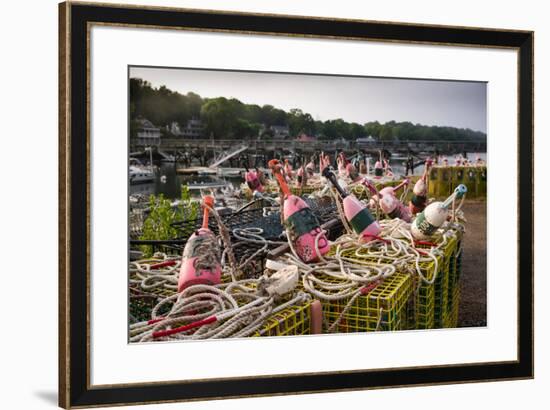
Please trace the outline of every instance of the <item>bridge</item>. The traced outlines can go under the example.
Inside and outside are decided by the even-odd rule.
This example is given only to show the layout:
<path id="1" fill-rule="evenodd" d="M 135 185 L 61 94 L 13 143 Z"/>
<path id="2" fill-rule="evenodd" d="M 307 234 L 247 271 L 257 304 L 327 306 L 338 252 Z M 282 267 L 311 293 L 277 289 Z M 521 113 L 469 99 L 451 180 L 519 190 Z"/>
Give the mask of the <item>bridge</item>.
<path id="1" fill-rule="evenodd" d="M 241 159 L 253 157 L 271 158 L 285 154 L 295 154 L 308 156 L 321 151 L 332 154 L 336 151 L 343 151 L 350 156 L 359 151 L 376 156 L 380 150 L 388 150 L 392 155 L 405 156 L 411 153 L 420 156 L 432 155 L 437 152 L 442 155 L 453 155 L 465 152 L 486 152 L 487 146 L 485 141 L 430 141 L 426 140 L 402 141 L 378 141 L 371 143 L 358 143 L 354 141 L 336 140 L 322 140 L 308 141 L 267 139 L 261 140 L 194 139 L 174 138 L 162 138 L 161 143 L 156 151 L 162 152 L 162 157 L 173 156 L 176 160 L 190 163 L 197 158 L 201 166 L 217 166 L 227 161 L 229 166 L 235 166 Z M 134 143 L 131 146 L 131 151 L 140 151 L 145 148 Z"/>

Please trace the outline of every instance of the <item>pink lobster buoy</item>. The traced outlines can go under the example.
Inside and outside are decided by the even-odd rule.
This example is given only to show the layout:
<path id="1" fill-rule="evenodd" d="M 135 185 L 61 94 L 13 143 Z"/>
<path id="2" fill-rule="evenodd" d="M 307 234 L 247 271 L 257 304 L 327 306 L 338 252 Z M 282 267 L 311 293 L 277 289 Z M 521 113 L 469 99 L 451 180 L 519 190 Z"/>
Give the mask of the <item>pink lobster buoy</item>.
<path id="1" fill-rule="evenodd" d="M 353 182 L 357 181 L 359 179 L 359 175 L 356 168 L 346 157 L 343 151 L 339 154 L 340 156 L 342 166 L 339 165 L 339 173 L 341 176 L 344 175 L 348 176 Z"/>
<path id="2" fill-rule="evenodd" d="M 392 219 L 397 218 L 401 219 L 407 222 L 411 222 L 412 218 L 412 215 L 408 207 L 402 204 L 396 196 L 396 192 L 404 186 L 409 185 L 409 180 L 406 179 L 396 187 L 386 187 L 381 190 L 377 194 L 379 205 L 382 211 Z M 369 183 L 369 189 L 376 191 L 376 188 Z"/>
<path id="3" fill-rule="evenodd" d="M 284 167 L 284 171 L 285 175 L 289 180 L 292 179 L 293 175 L 293 169 L 291 165 L 290 164 L 288 159 L 285 159 Z"/>
<path id="4" fill-rule="evenodd" d="M 367 174 L 367 168 L 366 164 L 364 160 L 361 160 L 360 163 L 359 169 L 359 173 L 364 175 Z"/>
<path id="5" fill-rule="evenodd" d="M 298 170 L 296 174 L 297 176 L 297 180 L 298 184 L 302 184 L 302 180 L 303 181 L 303 185 L 307 185 L 307 171 L 306 173 L 305 168 L 302 164 Z"/>
<path id="6" fill-rule="evenodd" d="M 340 176 L 344 176 L 346 173 L 346 165 L 344 160 L 343 159 L 341 153 L 337 158 L 338 172 Z"/>
<path id="7" fill-rule="evenodd" d="M 380 161 L 378 161 L 380 160 L 376 161 L 374 168 L 375 177 L 377 177 L 379 178 L 383 176 L 384 170 Z"/>
<path id="8" fill-rule="evenodd" d="M 281 172 L 281 165 L 278 160 L 274 159 L 269 161 L 269 166 L 278 182 L 281 190 L 284 196 L 283 213 L 283 220 L 290 233 L 290 239 L 297 254 L 305 263 L 317 261 L 321 255 L 326 254 L 330 248 L 328 240 L 322 230 L 318 220 L 304 200 L 297 196 L 292 194 Z M 317 240 L 317 248 L 315 244 Z"/>
<path id="9" fill-rule="evenodd" d="M 252 170 L 248 170 L 248 168 L 244 168 L 246 169 L 245 178 L 245 180 L 248 186 L 252 192 L 256 191 L 260 192 L 260 193 L 264 191 L 264 188 L 260 181 L 260 179 L 257 172 Z"/>
<path id="10" fill-rule="evenodd" d="M 261 185 L 262 185 L 262 189 L 263 191 L 263 186 L 265 186 L 267 182 L 266 178 L 263 172 L 258 168 L 256 168 L 256 174 Z"/>
<path id="11" fill-rule="evenodd" d="M 384 171 L 386 175 L 386 176 L 393 177 L 394 174 L 393 173 L 392 169 L 387 160 L 384 160 Z"/>
<path id="12" fill-rule="evenodd" d="M 346 166 L 346 173 L 349 178 L 354 182 L 356 181 L 360 178 L 359 173 L 358 173 L 356 168 L 353 164 L 349 162 Z"/>
<path id="13" fill-rule="evenodd" d="M 325 153 L 321 152 L 320 161 L 320 173 L 322 176 L 323 169 L 329 166 L 330 166 L 330 156 L 327 154 L 323 154 Z"/>
<path id="14" fill-rule="evenodd" d="M 305 167 L 309 177 L 311 177 L 315 174 L 314 173 L 315 166 L 312 159 Z"/>
<path id="15" fill-rule="evenodd" d="M 215 285 L 220 283 L 221 279 L 221 252 L 216 237 L 208 227 L 208 218 L 209 208 L 214 207 L 214 199 L 211 195 L 204 197 L 204 210 L 202 227 L 193 233 L 184 247 L 178 282 L 178 292 L 182 291 L 188 287 L 193 285 L 200 284 Z"/>
<path id="16" fill-rule="evenodd" d="M 380 234 L 381 230 L 380 226 L 376 220 L 362 202 L 360 201 L 352 194 L 347 193 L 338 183 L 334 174 L 329 168 L 325 168 L 323 174 L 333 185 L 337 190 L 339 194 L 342 198 L 345 216 L 352 228 L 360 237 L 363 242 L 368 242 Z"/>
<path id="17" fill-rule="evenodd" d="M 424 210 L 426 206 L 427 196 L 427 178 L 430 166 L 432 161 L 428 160 L 425 165 L 424 172 L 420 179 L 418 180 L 413 188 L 413 194 L 409 203 L 409 208 L 412 214 L 415 215 L 420 212 Z"/>

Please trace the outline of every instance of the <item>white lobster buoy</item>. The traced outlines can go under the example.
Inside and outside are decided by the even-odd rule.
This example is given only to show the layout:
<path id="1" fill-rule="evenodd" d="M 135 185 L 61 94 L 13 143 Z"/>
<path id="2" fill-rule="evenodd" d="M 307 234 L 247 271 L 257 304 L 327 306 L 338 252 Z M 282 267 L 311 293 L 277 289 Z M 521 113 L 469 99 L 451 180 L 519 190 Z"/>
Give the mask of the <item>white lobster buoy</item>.
<path id="1" fill-rule="evenodd" d="M 420 213 L 416 217 L 411 226 L 411 232 L 415 239 L 420 240 L 424 240 L 430 237 L 441 227 L 448 217 L 449 207 L 455 199 L 461 198 L 467 191 L 466 186 L 460 184 L 450 196 L 443 202 L 434 202 L 429 205 Z"/>

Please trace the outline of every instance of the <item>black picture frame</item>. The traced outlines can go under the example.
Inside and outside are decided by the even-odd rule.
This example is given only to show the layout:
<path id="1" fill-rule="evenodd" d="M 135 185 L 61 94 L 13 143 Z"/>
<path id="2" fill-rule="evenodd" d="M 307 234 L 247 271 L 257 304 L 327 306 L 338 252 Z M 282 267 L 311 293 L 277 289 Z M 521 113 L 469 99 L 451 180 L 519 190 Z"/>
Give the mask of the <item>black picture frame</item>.
<path id="1" fill-rule="evenodd" d="M 59 220 L 59 263 L 59 404 L 64 408 L 243 397 L 341 391 L 361 389 L 521 379 L 533 377 L 533 141 L 533 52 L 534 32 L 527 31 L 441 26 L 274 15 L 262 15 L 231 12 L 73 3 L 67 2 L 59 5 L 59 136 Z M 518 238 L 518 361 L 356 371 L 345 371 L 277 376 L 236 378 L 123 385 L 95 388 L 90 385 L 89 335 L 90 331 L 88 318 L 89 306 L 90 185 L 89 116 L 88 23 L 243 33 L 356 40 L 445 45 L 456 45 L 512 49 L 518 51 Z"/>

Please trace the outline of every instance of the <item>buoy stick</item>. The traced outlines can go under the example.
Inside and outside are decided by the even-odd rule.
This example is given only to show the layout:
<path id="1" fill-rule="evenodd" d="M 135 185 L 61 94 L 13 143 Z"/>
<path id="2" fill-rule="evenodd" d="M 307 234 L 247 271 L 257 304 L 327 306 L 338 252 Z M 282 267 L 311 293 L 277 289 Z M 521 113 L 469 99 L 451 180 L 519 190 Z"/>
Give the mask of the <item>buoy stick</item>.
<path id="1" fill-rule="evenodd" d="M 404 179 L 402 182 L 393 188 L 393 191 L 396 192 L 403 187 L 409 184 L 409 180 L 408 179 Z"/>
<path id="2" fill-rule="evenodd" d="M 453 193 L 442 203 L 441 207 L 444 208 L 448 208 L 452 203 L 455 199 L 460 199 L 467 191 L 467 187 L 461 184 L 460 185 L 456 187 Z"/>
<path id="3" fill-rule="evenodd" d="M 348 194 L 339 184 L 334 173 L 333 173 L 328 167 L 323 170 L 322 175 L 330 181 L 336 189 L 341 197 L 343 199 L 348 196 Z"/>
<path id="4" fill-rule="evenodd" d="M 368 188 L 372 195 L 380 195 L 378 191 L 374 185 L 366 178 L 363 178 L 363 179 L 361 182 L 364 186 Z"/>
<path id="5" fill-rule="evenodd" d="M 285 180 L 280 171 L 280 163 L 277 159 L 273 159 L 269 161 L 268 165 L 269 167 L 272 171 L 274 176 L 275 176 L 284 195 L 284 197 L 288 197 L 292 195 L 292 194 Z"/>
<path id="6" fill-rule="evenodd" d="M 214 199 L 212 196 L 208 195 L 203 198 L 203 206 L 204 210 L 203 211 L 203 217 L 202 228 L 204 229 L 208 229 L 209 213 L 210 208 L 213 208 L 214 204 Z"/>

